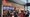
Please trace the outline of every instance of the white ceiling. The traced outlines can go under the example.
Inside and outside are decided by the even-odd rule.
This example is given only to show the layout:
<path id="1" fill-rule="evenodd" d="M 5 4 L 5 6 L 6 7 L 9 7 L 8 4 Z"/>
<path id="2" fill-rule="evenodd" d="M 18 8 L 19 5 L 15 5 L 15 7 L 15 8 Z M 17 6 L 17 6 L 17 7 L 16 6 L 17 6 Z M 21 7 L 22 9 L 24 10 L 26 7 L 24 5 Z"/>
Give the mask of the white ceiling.
<path id="1" fill-rule="evenodd" d="M 21 4 L 25 4 L 26 2 L 26 0 L 12 0 L 15 2 Z"/>
<path id="2" fill-rule="evenodd" d="M 12 0 L 15 2 L 20 4 L 24 4 L 27 3 L 27 1 L 25 0 Z M 30 4 L 30 0 L 28 0 L 28 4 L 29 2 Z"/>

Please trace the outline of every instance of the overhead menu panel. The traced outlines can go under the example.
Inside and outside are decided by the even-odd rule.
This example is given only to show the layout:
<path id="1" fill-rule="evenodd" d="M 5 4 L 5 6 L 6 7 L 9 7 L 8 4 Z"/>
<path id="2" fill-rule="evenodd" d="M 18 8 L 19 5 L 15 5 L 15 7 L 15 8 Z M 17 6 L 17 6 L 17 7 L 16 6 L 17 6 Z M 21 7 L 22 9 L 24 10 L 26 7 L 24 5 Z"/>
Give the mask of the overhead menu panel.
<path id="1" fill-rule="evenodd" d="M 4 6 L 3 9 L 4 10 L 14 10 L 14 7 L 10 6 L 8 7 Z"/>

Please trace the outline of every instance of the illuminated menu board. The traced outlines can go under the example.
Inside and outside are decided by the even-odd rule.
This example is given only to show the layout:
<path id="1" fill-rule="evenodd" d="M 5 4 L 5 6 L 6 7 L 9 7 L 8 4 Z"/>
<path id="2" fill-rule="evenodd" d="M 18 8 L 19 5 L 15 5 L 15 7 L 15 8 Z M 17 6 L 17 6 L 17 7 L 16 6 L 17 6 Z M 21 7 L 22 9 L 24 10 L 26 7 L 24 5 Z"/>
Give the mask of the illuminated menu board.
<path id="1" fill-rule="evenodd" d="M 3 6 L 3 10 L 14 10 L 14 7 L 10 6 L 6 7 L 7 6 Z"/>

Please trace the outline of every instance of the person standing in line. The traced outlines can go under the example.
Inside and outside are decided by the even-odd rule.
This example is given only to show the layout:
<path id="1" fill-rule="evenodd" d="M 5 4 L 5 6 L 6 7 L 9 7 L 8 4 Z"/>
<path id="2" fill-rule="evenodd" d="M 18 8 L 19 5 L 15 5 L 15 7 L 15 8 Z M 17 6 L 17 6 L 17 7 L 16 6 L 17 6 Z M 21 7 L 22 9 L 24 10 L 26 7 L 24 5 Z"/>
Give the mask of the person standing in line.
<path id="1" fill-rule="evenodd" d="M 6 17 L 10 17 L 10 14 L 8 10 L 8 14 L 7 12 Z"/>
<path id="2" fill-rule="evenodd" d="M 12 12 L 12 17 L 14 17 L 14 12 Z"/>
<path id="3" fill-rule="evenodd" d="M 12 12 L 10 12 L 10 17 L 12 17 Z"/>
<path id="4" fill-rule="evenodd" d="M 24 17 L 29 17 L 29 11 L 27 9 L 26 14 L 26 16 Z"/>
<path id="5" fill-rule="evenodd" d="M 23 10 L 21 12 L 23 17 L 25 17 L 25 14 Z"/>
<path id="6" fill-rule="evenodd" d="M 23 10 L 21 10 L 21 14 L 20 12 L 19 17 L 24 17 L 25 15 Z"/>
<path id="7" fill-rule="evenodd" d="M 14 14 L 14 17 L 17 17 L 17 13 L 14 11 L 13 10 Z"/>
<path id="8" fill-rule="evenodd" d="M 6 17 L 6 14 L 9 12 L 7 10 L 3 10 L 3 17 Z"/>

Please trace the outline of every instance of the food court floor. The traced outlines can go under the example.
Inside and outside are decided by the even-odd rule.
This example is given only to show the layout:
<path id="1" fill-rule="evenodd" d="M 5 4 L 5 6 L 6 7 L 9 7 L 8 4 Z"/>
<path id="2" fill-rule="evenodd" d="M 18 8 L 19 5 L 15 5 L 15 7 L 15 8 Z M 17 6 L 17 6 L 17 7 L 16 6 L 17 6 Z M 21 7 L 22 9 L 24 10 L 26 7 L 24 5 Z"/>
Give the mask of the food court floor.
<path id="1" fill-rule="evenodd" d="M 30 17 L 30 13 L 29 16 Z"/>

